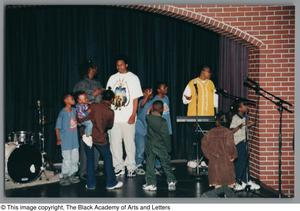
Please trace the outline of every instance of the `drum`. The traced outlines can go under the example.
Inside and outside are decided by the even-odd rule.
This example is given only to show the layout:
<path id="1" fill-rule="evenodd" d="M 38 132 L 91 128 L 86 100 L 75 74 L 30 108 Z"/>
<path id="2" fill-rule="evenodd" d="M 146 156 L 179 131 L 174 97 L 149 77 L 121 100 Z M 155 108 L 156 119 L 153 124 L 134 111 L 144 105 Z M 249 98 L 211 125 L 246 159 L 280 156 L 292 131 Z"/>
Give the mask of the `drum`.
<path id="1" fill-rule="evenodd" d="M 34 140 L 33 139 L 34 137 L 32 133 L 27 131 L 19 131 L 15 133 L 14 137 L 14 141 L 20 144 L 33 144 Z"/>
<path id="2" fill-rule="evenodd" d="M 14 143 L 10 142 L 5 145 L 5 157 L 7 169 L 7 173 L 12 180 L 19 183 L 25 183 L 33 181 L 39 177 L 41 173 L 42 167 L 42 156 L 38 149 L 33 146 L 29 144 L 24 144 L 18 145 Z"/>

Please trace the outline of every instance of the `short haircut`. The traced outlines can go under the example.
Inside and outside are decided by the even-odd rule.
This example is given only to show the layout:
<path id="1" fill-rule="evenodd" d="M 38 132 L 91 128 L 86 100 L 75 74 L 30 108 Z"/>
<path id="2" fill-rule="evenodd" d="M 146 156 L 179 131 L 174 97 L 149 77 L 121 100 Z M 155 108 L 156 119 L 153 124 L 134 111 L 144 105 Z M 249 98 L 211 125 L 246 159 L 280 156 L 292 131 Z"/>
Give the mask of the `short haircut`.
<path id="1" fill-rule="evenodd" d="M 153 102 L 152 106 L 154 111 L 158 111 L 162 109 L 163 109 L 163 102 L 161 100 L 157 100 Z"/>
<path id="2" fill-rule="evenodd" d="M 122 61 L 126 64 L 128 65 L 128 59 L 124 56 L 119 56 L 115 59 L 115 63 L 117 63 L 117 61 L 121 60 Z"/>
<path id="3" fill-rule="evenodd" d="M 85 69 L 87 73 L 91 70 L 89 69 L 97 69 L 97 65 L 91 60 L 88 60 L 85 65 Z"/>
<path id="4" fill-rule="evenodd" d="M 203 65 L 201 68 L 201 72 L 205 70 L 205 69 L 209 69 L 210 71 L 210 67 L 206 65 Z"/>
<path id="5" fill-rule="evenodd" d="M 241 100 L 237 100 L 233 102 L 232 108 L 233 112 L 237 113 L 242 104 L 246 105 L 247 104 L 243 101 Z"/>
<path id="6" fill-rule="evenodd" d="M 63 94 L 63 99 L 62 97 L 63 101 L 67 98 L 71 96 L 72 97 L 74 96 L 70 93 L 67 93 Z"/>
<path id="7" fill-rule="evenodd" d="M 149 86 L 143 86 L 142 89 L 143 92 L 147 90 L 147 89 L 151 89 L 151 87 Z"/>
<path id="8" fill-rule="evenodd" d="M 156 84 L 156 89 L 158 89 L 163 85 L 167 86 L 167 83 L 162 81 L 158 81 Z"/>
<path id="9" fill-rule="evenodd" d="M 102 94 L 102 100 L 109 101 L 111 101 L 115 96 L 114 92 L 110 89 L 106 89 L 108 90 L 104 90 Z"/>
<path id="10" fill-rule="evenodd" d="M 83 95 L 86 95 L 86 92 L 82 91 L 79 91 L 75 93 L 74 94 L 76 101 L 78 101 L 79 97 Z"/>

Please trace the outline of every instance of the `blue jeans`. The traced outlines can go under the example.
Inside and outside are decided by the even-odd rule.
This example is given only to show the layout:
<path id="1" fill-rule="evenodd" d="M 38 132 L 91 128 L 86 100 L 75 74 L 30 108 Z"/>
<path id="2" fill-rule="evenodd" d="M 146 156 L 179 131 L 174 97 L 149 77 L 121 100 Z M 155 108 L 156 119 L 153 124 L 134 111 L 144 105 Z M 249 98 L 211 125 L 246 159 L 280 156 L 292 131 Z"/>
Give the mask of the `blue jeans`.
<path id="1" fill-rule="evenodd" d="M 236 145 L 237 152 L 238 156 L 236 160 L 235 161 L 235 167 L 236 181 L 239 182 L 243 182 L 247 183 L 248 181 L 248 157 L 247 144 L 245 141 L 241 141 L 240 143 Z"/>
<path id="2" fill-rule="evenodd" d="M 81 123 L 81 124 L 85 126 L 85 128 L 84 132 L 86 136 L 91 136 L 92 132 L 93 124 L 91 120 L 88 120 Z"/>
<path id="3" fill-rule="evenodd" d="M 136 164 L 137 167 L 143 165 L 144 159 L 145 161 L 144 155 L 146 139 L 146 135 L 142 135 L 138 133 L 136 133 L 135 136 L 136 153 L 136 158 L 135 156 Z"/>
<path id="4" fill-rule="evenodd" d="M 117 183 L 116 177 L 113 169 L 112 158 L 112 157 L 109 144 L 101 145 L 95 144 L 94 143 L 92 148 L 91 148 L 84 144 L 87 160 L 87 187 L 90 188 L 94 188 L 96 185 L 96 181 L 94 169 L 94 150 L 98 150 L 102 156 L 103 157 L 104 165 L 106 180 L 106 187 L 112 187 L 116 185 Z"/>
<path id="5" fill-rule="evenodd" d="M 145 136 L 138 133 L 136 133 L 135 136 L 136 154 L 135 161 L 136 159 L 136 166 L 138 167 L 143 165 L 145 158 L 145 146 L 147 141 L 146 134 Z M 155 163 L 155 167 L 157 168 L 161 168 L 161 164 L 159 159 L 157 158 L 156 157 Z"/>

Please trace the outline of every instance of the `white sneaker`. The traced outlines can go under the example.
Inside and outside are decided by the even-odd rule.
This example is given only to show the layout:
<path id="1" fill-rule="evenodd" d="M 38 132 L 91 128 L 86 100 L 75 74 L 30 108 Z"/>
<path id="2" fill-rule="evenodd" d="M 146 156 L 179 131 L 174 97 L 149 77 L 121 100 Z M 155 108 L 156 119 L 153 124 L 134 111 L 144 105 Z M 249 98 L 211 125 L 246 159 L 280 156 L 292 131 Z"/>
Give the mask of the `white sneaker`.
<path id="1" fill-rule="evenodd" d="M 115 170 L 115 174 L 117 177 L 125 174 L 125 170 L 123 169 L 119 170 Z"/>
<path id="2" fill-rule="evenodd" d="M 176 182 L 169 182 L 168 185 L 168 190 L 171 191 L 175 191 L 176 189 Z"/>
<path id="3" fill-rule="evenodd" d="M 196 160 L 190 160 L 192 161 L 188 161 L 187 166 L 191 168 L 196 168 L 198 164 L 197 164 Z"/>
<path id="4" fill-rule="evenodd" d="M 88 146 L 89 146 L 91 149 L 93 144 L 92 137 L 93 136 L 86 136 L 85 133 L 82 137 L 83 142 Z"/>
<path id="5" fill-rule="evenodd" d="M 136 171 L 134 170 L 129 170 L 127 173 L 127 177 L 132 178 L 132 177 L 136 177 Z"/>
<path id="6" fill-rule="evenodd" d="M 120 182 L 120 181 L 114 186 L 110 187 L 106 187 L 107 190 L 112 190 L 121 188 L 123 186 L 123 182 Z"/>
<path id="7" fill-rule="evenodd" d="M 246 183 L 242 182 L 242 184 L 236 183 L 235 182 L 234 190 L 237 191 L 241 191 L 245 189 L 246 187 Z"/>
<path id="8" fill-rule="evenodd" d="M 248 185 L 250 186 L 250 190 L 259 190 L 260 189 L 260 185 L 257 184 L 250 180 L 249 180 L 247 184 Z"/>
<path id="9" fill-rule="evenodd" d="M 156 185 L 152 185 L 144 184 L 143 186 L 143 190 L 148 191 L 156 191 L 157 189 Z"/>
<path id="10" fill-rule="evenodd" d="M 208 166 L 205 161 L 201 161 L 200 165 L 198 166 L 201 167 L 208 167 Z"/>

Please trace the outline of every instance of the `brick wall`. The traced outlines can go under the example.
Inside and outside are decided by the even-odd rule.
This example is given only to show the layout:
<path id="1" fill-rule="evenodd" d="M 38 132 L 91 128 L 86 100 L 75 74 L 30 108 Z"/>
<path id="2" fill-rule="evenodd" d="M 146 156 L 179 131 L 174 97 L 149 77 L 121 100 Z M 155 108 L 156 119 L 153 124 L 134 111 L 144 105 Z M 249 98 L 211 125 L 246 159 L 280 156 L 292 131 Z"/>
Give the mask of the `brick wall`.
<path id="1" fill-rule="evenodd" d="M 246 6 L 214 5 L 202 4 L 194 5 L 127 5 L 126 7 L 158 13 L 181 19 L 186 21 L 209 29 L 242 42 L 249 48 L 249 76 L 259 82 L 262 88 L 273 93 L 294 104 L 295 66 L 295 6 L 278 6 L 274 5 L 270 6 Z M 265 185 L 277 189 L 278 185 L 278 125 L 279 116 L 275 105 L 260 97 L 258 108 L 258 113 L 257 124 L 251 132 L 251 170 L 252 176 L 260 180 Z M 294 156 L 293 145 L 295 121 L 294 114 L 288 114 L 284 111 L 283 120 L 283 124 L 282 183 L 283 193 L 289 196 L 293 196 L 294 192 Z M 253 91 L 249 91 L 249 98 L 253 100 L 258 100 Z M 255 117 L 256 111 L 256 107 L 250 109 L 251 118 Z"/>
<path id="2" fill-rule="evenodd" d="M 294 104 L 295 70 L 295 6 L 240 6 L 218 5 L 180 5 L 188 10 L 208 16 L 238 28 L 252 35 L 261 40 L 263 44 L 258 48 L 251 48 L 249 55 L 249 76 L 257 80 L 264 89 L 273 93 Z M 278 185 L 278 125 L 279 116 L 275 106 L 266 100 L 261 98 L 259 102 L 259 113 L 258 126 L 252 130 L 251 155 L 251 171 L 253 176 L 272 188 L 277 189 Z M 282 160 L 282 188 L 284 193 L 290 196 L 294 195 L 294 153 L 293 149 L 294 129 L 295 125 L 294 114 L 283 113 L 283 137 Z M 255 100 L 257 99 L 252 90 L 249 94 L 249 98 Z M 254 117 L 255 108 L 250 111 Z"/>

